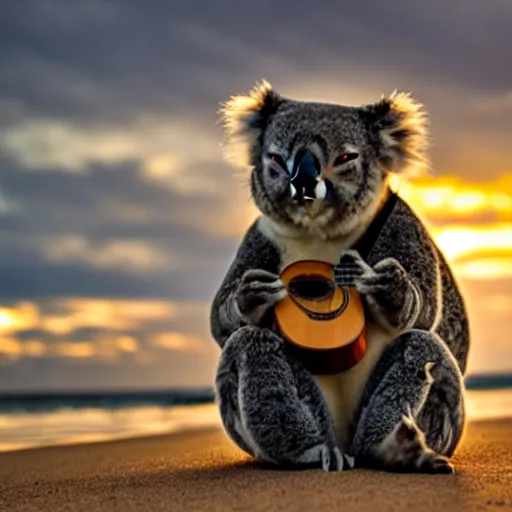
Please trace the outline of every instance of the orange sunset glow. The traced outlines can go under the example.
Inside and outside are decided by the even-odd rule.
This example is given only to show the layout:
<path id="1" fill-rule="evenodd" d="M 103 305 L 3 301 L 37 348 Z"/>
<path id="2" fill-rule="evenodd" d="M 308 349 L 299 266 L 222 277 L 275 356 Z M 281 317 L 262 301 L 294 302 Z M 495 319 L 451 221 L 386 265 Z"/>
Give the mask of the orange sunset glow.
<path id="1" fill-rule="evenodd" d="M 456 273 L 462 277 L 482 279 L 512 276 L 512 175 L 506 175 L 492 182 L 469 183 L 459 179 L 447 177 L 419 180 L 412 182 L 398 181 L 394 186 L 400 194 L 429 224 L 436 241 L 449 261 L 456 268 Z"/>

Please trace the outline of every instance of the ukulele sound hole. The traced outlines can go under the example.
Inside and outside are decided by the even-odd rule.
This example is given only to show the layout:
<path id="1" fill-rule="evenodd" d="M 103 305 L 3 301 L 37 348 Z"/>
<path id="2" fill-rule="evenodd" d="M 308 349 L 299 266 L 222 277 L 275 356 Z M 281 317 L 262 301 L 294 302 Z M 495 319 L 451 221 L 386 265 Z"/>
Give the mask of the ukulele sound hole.
<path id="1" fill-rule="evenodd" d="M 307 300 L 320 301 L 329 297 L 334 293 L 334 284 L 323 276 L 307 275 L 309 276 L 298 276 L 292 279 L 289 284 L 288 287 L 289 292 L 296 296 L 300 297 Z"/>

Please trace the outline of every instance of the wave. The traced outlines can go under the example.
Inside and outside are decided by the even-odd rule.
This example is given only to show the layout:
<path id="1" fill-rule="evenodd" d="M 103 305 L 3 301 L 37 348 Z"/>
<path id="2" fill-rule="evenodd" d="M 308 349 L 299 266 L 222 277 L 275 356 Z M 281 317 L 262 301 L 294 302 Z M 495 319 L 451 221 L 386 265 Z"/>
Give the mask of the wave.
<path id="1" fill-rule="evenodd" d="M 83 409 L 106 408 L 115 410 L 125 408 L 147 406 L 163 406 L 194 405 L 212 403 L 215 395 L 210 387 L 205 389 L 179 390 L 172 389 L 164 390 L 122 390 L 92 391 L 11 393 L 0 394 L 0 413 L 18 412 L 22 411 L 34 413 L 55 411 L 61 409 Z"/>

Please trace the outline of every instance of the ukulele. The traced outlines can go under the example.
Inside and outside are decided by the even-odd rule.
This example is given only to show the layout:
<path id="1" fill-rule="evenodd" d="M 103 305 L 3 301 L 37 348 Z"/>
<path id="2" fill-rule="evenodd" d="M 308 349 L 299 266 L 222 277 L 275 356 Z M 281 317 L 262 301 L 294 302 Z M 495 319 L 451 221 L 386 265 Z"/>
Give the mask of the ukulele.
<path id="1" fill-rule="evenodd" d="M 347 370 L 359 362 L 365 354 L 367 346 L 364 311 L 361 299 L 354 285 L 347 277 L 350 273 L 343 275 L 343 269 L 321 261 L 311 260 L 301 260 L 288 266 L 281 272 L 281 278 L 289 294 L 274 306 L 275 326 L 304 365 L 314 374 L 332 374 Z M 345 286 L 336 283 L 351 283 Z"/>

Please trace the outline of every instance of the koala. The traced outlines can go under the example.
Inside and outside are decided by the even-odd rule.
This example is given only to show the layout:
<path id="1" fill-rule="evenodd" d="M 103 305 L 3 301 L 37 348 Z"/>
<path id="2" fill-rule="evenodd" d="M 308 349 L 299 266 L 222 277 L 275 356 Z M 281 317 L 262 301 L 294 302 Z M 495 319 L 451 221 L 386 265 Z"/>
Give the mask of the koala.
<path id="1" fill-rule="evenodd" d="M 210 315 L 211 334 L 222 350 L 215 378 L 215 394 L 224 429 L 231 440 L 257 460 L 283 467 L 318 467 L 328 471 L 362 467 L 394 471 L 449 474 L 454 470 L 450 459 L 462 437 L 465 423 L 464 382 L 469 346 L 468 320 L 463 296 L 450 267 L 422 221 L 390 185 L 391 176 L 428 172 L 429 121 L 424 107 L 409 94 L 396 92 L 371 104 L 356 106 L 300 101 L 282 96 L 265 80 L 247 93 L 231 97 L 219 110 L 226 130 L 225 154 L 228 161 L 247 174 L 252 198 L 260 214 L 247 230 L 212 301 Z M 335 277 L 342 285 L 344 261 L 364 304 L 367 334 L 367 352 L 359 363 L 337 374 L 314 375 L 296 357 L 285 340 L 274 327 L 273 306 L 288 294 L 279 275 L 287 265 L 308 258 L 333 264 Z M 309 186 L 308 199 L 291 184 L 291 177 L 305 157 L 319 187 Z"/>

